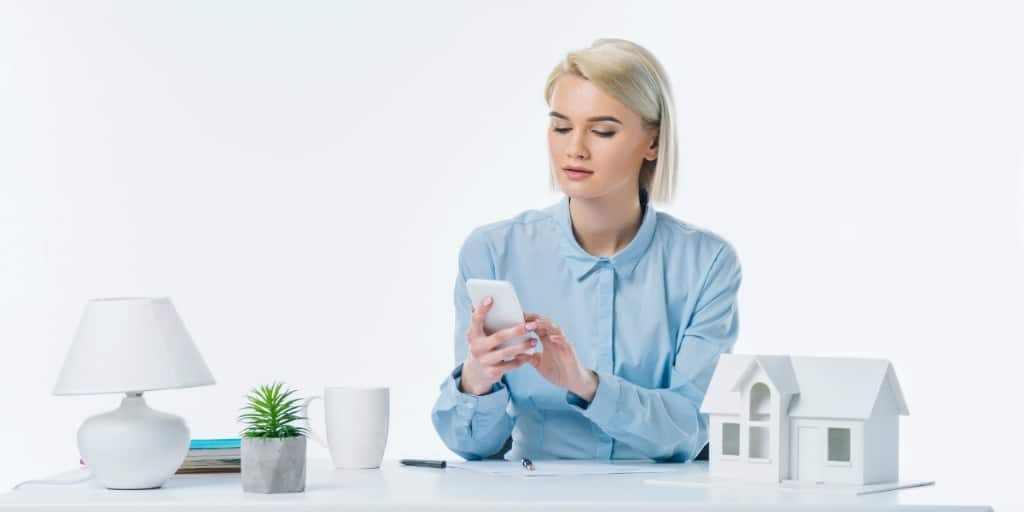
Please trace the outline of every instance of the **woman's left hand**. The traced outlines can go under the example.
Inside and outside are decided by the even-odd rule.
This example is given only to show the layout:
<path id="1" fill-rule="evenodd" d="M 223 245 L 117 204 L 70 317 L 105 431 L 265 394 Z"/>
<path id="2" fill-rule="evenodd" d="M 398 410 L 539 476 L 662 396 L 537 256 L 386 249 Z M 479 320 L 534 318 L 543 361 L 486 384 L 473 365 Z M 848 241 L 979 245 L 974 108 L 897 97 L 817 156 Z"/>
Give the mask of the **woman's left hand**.
<path id="1" fill-rule="evenodd" d="M 570 341 L 566 338 L 559 327 L 548 319 L 533 313 L 526 313 L 525 322 L 537 321 L 537 327 L 534 332 L 538 335 L 543 345 L 543 351 L 532 355 L 530 362 L 536 369 L 538 373 L 551 383 L 571 391 L 587 401 L 592 401 L 598 385 L 598 375 L 581 364 Z"/>

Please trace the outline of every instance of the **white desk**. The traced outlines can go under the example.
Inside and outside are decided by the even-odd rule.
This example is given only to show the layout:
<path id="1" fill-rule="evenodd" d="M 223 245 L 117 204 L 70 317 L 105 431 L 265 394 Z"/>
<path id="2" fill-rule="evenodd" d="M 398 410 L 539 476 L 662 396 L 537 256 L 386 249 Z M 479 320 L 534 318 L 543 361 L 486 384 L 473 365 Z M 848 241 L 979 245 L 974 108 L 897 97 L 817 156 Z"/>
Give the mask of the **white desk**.
<path id="1" fill-rule="evenodd" d="M 643 479 L 697 477 L 706 473 L 706 463 L 679 464 L 677 473 L 558 477 L 519 477 L 493 476 L 456 469 L 409 468 L 387 459 L 379 470 L 333 470 L 327 460 L 310 459 L 305 493 L 263 495 L 242 492 L 239 474 L 175 475 L 161 489 L 138 491 L 109 491 L 92 480 L 70 485 L 26 485 L 0 496 L 0 510 L 10 509 L 98 511 L 117 510 L 177 511 L 240 510 L 311 511 L 344 510 L 413 510 L 490 512 L 496 510 L 548 512 L 556 509 L 587 511 L 616 510 L 907 510 L 988 511 L 992 509 L 980 502 L 964 503 L 939 485 L 857 497 L 788 492 L 775 489 L 737 489 L 733 487 L 672 487 L 644 484 Z M 85 473 L 75 469 L 50 478 L 72 479 Z"/>

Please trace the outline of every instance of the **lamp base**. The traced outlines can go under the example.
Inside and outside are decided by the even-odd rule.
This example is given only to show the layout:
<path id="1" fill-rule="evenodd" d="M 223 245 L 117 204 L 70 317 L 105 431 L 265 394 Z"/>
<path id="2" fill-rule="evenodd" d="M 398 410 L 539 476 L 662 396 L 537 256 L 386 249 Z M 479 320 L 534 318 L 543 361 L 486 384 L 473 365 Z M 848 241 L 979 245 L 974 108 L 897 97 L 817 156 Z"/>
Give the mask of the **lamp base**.
<path id="1" fill-rule="evenodd" d="M 109 489 L 149 489 L 161 487 L 179 468 L 187 455 L 190 437 L 189 430 L 182 417 L 150 409 L 139 392 L 127 393 L 119 408 L 109 412 L 93 416 L 84 421 L 78 432 L 78 446 L 81 454 L 96 480 Z"/>

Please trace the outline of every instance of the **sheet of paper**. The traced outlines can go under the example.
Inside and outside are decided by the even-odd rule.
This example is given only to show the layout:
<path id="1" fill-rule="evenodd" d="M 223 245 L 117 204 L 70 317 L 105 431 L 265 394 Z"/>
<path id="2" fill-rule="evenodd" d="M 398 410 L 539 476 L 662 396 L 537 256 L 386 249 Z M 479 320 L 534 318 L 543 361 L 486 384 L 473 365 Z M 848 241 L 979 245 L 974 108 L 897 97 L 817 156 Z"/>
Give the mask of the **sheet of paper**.
<path id="1" fill-rule="evenodd" d="M 815 492 L 832 492 L 844 494 L 853 494 L 860 495 L 871 494 L 909 488 L 933 485 L 935 481 L 911 481 L 913 480 L 878 484 L 872 484 L 860 486 L 856 485 L 832 484 L 819 485 L 815 486 L 810 484 L 802 484 L 798 482 L 786 481 L 779 485 L 786 490 L 795 490 Z"/>
<path id="2" fill-rule="evenodd" d="M 826 484 L 818 484 L 787 480 L 780 483 L 752 482 L 723 479 L 710 479 L 705 474 L 694 477 L 680 478 L 676 477 L 668 478 L 645 479 L 643 483 L 653 485 L 693 487 L 734 487 L 767 488 L 800 493 L 813 493 L 859 495 L 878 493 L 910 488 L 933 485 L 934 481 L 911 480 L 880 484 L 863 485 L 830 483 Z"/>
<path id="3" fill-rule="evenodd" d="M 448 467 L 494 475 L 532 477 L 553 476 L 600 475 L 637 473 L 665 473 L 679 470 L 679 464 L 671 463 L 656 463 L 642 460 L 632 461 L 592 461 L 570 460 L 539 460 L 533 462 L 534 470 L 527 470 L 520 462 L 492 460 L 486 461 L 449 462 Z"/>

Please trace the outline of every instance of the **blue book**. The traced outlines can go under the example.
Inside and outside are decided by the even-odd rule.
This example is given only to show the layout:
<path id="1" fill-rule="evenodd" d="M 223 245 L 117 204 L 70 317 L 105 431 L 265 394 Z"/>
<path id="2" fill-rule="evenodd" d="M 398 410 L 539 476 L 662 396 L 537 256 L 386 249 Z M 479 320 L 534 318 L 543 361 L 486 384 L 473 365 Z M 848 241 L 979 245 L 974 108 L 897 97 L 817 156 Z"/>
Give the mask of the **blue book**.
<path id="1" fill-rule="evenodd" d="M 221 439 L 192 439 L 189 448 L 193 450 L 198 449 L 240 449 L 241 443 L 241 438 L 223 438 Z"/>

